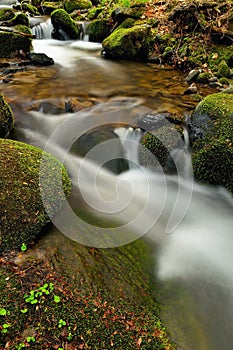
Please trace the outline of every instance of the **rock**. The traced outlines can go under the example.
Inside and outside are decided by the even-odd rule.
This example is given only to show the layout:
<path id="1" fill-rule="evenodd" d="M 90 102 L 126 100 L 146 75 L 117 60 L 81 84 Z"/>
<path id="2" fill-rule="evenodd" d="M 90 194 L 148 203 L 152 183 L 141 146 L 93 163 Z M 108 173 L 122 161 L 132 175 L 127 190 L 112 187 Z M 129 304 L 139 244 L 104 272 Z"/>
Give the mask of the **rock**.
<path id="1" fill-rule="evenodd" d="M 101 42 L 110 34 L 111 28 L 110 24 L 108 20 L 98 19 L 92 21 L 88 24 L 86 34 L 90 35 L 89 36 L 89 40 L 92 42 Z"/>
<path id="2" fill-rule="evenodd" d="M 92 2 L 89 0 L 66 0 L 64 3 L 64 8 L 68 13 L 72 13 L 73 11 L 78 10 L 88 9 L 92 7 Z"/>
<path id="3" fill-rule="evenodd" d="M 12 130 L 13 130 L 14 122 L 14 117 L 12 111 L 10 107 L 6 102 L 3 95 L 1 93 L 0 96 L 0 137 L 2 138 L 7 137 Z"/>
<path id="4" fill-rule="evenodd" d="M 171 113 L 167 112 L 162 112 L 164 113 L 152 114 L 146 114 L 140 118 L 137 122 L 138 127 L 139 127 L 144 130 L 148 131 L 152 131 L 157 129 L 166 124 L 166 118 L 169 118 L 171 115 Z"/>
<path id="5" fill-rule="evenodd" d="M 200 73 L 200 70 L 198 69 L 193 69 L 195 70 L 191 70 L 188 75 L 185 79 L 186 82 L 189 83 L 197 78 Z"/>
<path id="6" fill-rule="evenodd" d="M 104 40 L 102 44 L 106 57 L 116 59 L 135 59 L 146 60 L 148 56 L 149 49 L 148 40 L 150 29 L 150 27 L 146 25 L 136 25 L 131 28 L 120 28 L 116 29 L 113 33 Z"/>
<path id="7" fill-rule="evenodd" d="M 230 191 L 233 193 L 233 176 L 232 178 L 233 169 L 233 98 L 232 94 L 222 93 L 216 93 L 206 97 L 198 104 L 191 117 L 191 123 L 190 127 L 191 131 L 191 141 L 193 145 L 193 152 L 192 156 L 193 168 L 195 178 L 201 181 L 225 186 Z"/>
<path id="8" fill-rule="evenodd" d="M 219 77 L 223 77 L 228 78 L 230 75 L 230 70 L 228 66 L 228 65 L 225 60 L 223 60 L 219 63 L 218 68 L 217 76 Z"/>
<path id="9" fill-rule="evenodd" d="M 175 128 L 175 127 L 170 124 L 166 124 L 159 127 L 152 132 L 147 132 L 143 137 L 141 142 L 143 146 L 140 150 L 139 159 L 141 164 L 146 167 L 154 167 L 158 162 L 163 167 L 168 164 L 169 154 L 177 148 L 179 148 L 183 143 L 182 139 L 179 133 Z"/>
<path id="10" fill-rule="evenodd" d="M 0 200 L 1 214 L 0 225 L 1 229 L 0 234 L 0 252 L 21 248 L 22 243 L 29 244 L 39 235 L 43 227 L 50 221 L 49 216 L 52 216 L 61 209 L 63 203 L 66 196 L 70 195 L 71 185 L 65 169 L 61 163 L 54 157 L 37 148 L 17 141 L 0 139 L 0 151 L 1 195 Z M 42 191 L 46 197 L 42 203 L 41 195 Z M 62 176 L 63 191 L 60 189 L 61 178 Z M 43 167 L 41 167 L 41 161 L 43 155 Z M 41 187 L 41 181 L 43 181 L 43 187 Z M 43 205 L 46 203 L 46 211 Z"/>
<path id="11" fill-rule="evenodd" d="M 82 157 L 87 156 L 88 159 L 94 160 L 97 164 L 104 165 L 108 169 L 117 174 L 123 171 L 128 169 L 128 164 L 127 160 L 124 160 L 124 152 L 122 147 L 121 142 L 117 135 L 114 133 L 114 129 L 111 130 L 107 129 L 98 129 L 90 131 L 83 135 L 77 140 L 73 144 L 71 148 L 71 153 L 77 154 Z M 114 141 L 112 144 L 108 143 L 106 148 L 105 141 L 110 141 L 112 138 Z M 111 160 L 106 163 L 106 159 L 109 159 L 109 154 L 111 156 Z M 115 146 L 117 142 L 117 147 Z"/>
<path id="12" fill-rule="evenodd" d="M 32 38 L 24 36 L 14 32 L 10 32 L 2 31 L 0 29 L 0 43 L 1 41 L 0 50 L 0 57 L 5 58 L 15 57 L 23 55 L 27 55 L 30 51 L 32 47 L 31 44 Z M 22 31 L 27 28 L 28 33 L 31 33 L 29 29 L 25 26 L 20 26 L 20 31 Z"/>
<path id="13" fill-rule="evenodd" d="M 135 8 L 129 7 L 118 7 L 114 9 L 111 15 L 113 21 L 119 24 L 123 23 L 127 18 L 138 19 L 140 18 L 144 11 L 145 10 L 144 7 L 133 7 Z"/>
<path id="14" fill-rule="evenodd" d="M 81 98 L 69 97 L 68 97 L 65 102 L 65 111 L 68 113 L 74 113 L 86 108 L 93 106 L 98 101 L 89 100 Z"/>
<path id="15" fill-rule="evenodd" d="M 184 91 L 184 95 L 191 94 L 197 94 L 197 87 L 195 83 L 193 83 Z"/>
<path id="16" fill-rule="evenodd" d="M 52 65 L 54 64 L 54 60 L 46 55 L 47 54 L 41 53 L 31 53 L 29 54 L 29 58 L 31 62 L 31 64 L 32 64 L 36 66 L 45 66 Z"/>
<path id="17" fill-rule="evenodd" d="M 10 8 L 9 7 L 7 8 L 0 8 L 0 22 L 7 21 L 15 17 L 15 15 L 14 11 Z"/>
<path id="18" fill-rule="evenodd" d="M 75 22 L 70 16 L 64 9 L 57 9 L 51 13 L 51 21 L 53 25 L 54 29 L 54 31 L 52 34 L 54 38 L 60 40 L 64 37 L 62 33 L 60 32 L 62 31 L 66 34 L 67 34 L 70 39 L 74 39 L 74 40 L 79 38 L 79 30 L 76 25 Z"/>

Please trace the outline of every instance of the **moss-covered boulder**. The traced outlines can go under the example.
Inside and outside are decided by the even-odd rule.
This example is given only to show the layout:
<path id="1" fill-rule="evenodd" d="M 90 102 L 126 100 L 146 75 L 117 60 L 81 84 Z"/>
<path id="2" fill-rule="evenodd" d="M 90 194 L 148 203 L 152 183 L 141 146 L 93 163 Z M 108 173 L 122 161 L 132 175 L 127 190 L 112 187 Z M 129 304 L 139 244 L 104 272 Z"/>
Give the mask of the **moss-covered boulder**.
<path id="1" fill-rule="evenodd" d="M 89 40 L 93 42 L 101 42 L 110 34 L 111 28 L 110 22 L 107 20 L 100 19 L 96 19 L 89 23 L 87 29 L 87 33 L 89 36 Z"/>
<path id="2" fill-rule="evenodd" d="M 144 147 L 140 149 L 139 159 L 141 164 L 147 167 L 151 167 L 155 166 L 158 162 L 163 167 L 168 164 L 168 159 L 171 152 L 182 145 L 182 139 L 175 127 L 170 124 L 165 124 L 152 132 L 147 132 L 142 139 L 141 143 Z M 166 170 L 174 170 L 170 168 Z M 150 152 L 146 151 L 149 150 Z"/>
<path id="3" fill-rule="evenodd" d="M 106 57 L 120 59 L 134 59 L 147 60 L 149 48 L 148 43 L 148 38 L 150 31 L 150 27 L 146 25 L 136 25 L 130 28 L 118 28 L 109 36 L 102 42 L 104 52 Z"/>
<path id="4" fill-rule="evenodd" d="M 22 10 L 31 14 L 32 15 L 40 15 L 39 11 L 38 11 L 37 7 L 33 6 L 33 5 L 26 2 L 22 3 Z"/>
<path id="5" fill-rule="evenodd" d="M 58 9 L 62 8 L 62 4 L 60 2 L 50 1 L 47 1 L 43 2 L 43 14 L 46 15 L 51 15 L 51 13 L 57 9 Z"/>
<path id="6" fill-rule="evenodd" d="M 3 24 L 10 27 L 18 25 L 23 25 L 29 27 L 30 27 L 29 20 L 28 16 L 24 13 L 17 13 L 14 17 L 7 21 L 8 22 Z"/>
<path id="7" fill-rule="evenodd" d="M 15 17 L 15 13 L 14 12 L 11 8 L 7 7 L 5 8 L 0 8 L 0 22 L 5 21 L 7 21 Z"/>
<path id="8" fill-rule="evenodd" d="M 3 95 L 1 93 L 0 95 L 0 136 L 1 138 L 5 137 L 13 130 L 14 120 L 13 114 L 11 109 L 9 105 L 6 102 Z"/>
<path id="9" fill-rule="evenodd" d="M 30 51 L 32 46 L 31 45 L 32 38 L 21 35 L 15 32 L 11 32 L 1 31 L 0 29 L 0 43 L 1 41 L 0 50 L 0 57 L 4 58 L 9 57 L 13 57 L 18 56 L 22 53 L 27 55 Z"/>
<path id="10" fill-rule="evenodd" d="M 15 17 L 15 13 L 14 12 L 11 8 L 7 7 L 5 8 L 0 8 L 0 22 L 7 21 Z"/>
<path id="11" fill-rule="evenodd" d="M 118 23 L 119 24 L 123 23 L 127 18 L 140 19 L 140 18 L 145 10 L 145 8 L 143 7 L 116 7 L 112 12 L 111 16 L 114 22 Z"/>
<path id="12" fill-rule="evenodd" d="M 73 11 L 78 10 L 88 9 L 92 7 L 92 2 L 89 0 L 68 0 L 64 2 L 64 8 L 68 13 L 72 13 Z"/>
<path id="13" fill-rule="evenodd" d="M 233 131 L 233 95 L 229 93 L 216 93 L 208 96 L 201 101 L 196 108 L 191 117 L 191 133 L 193 142 L 193 153 L 192 157 L 194 174 L 195 178 L 201 181 L 225 186 L 230 191 L 233 193 Z"/>
<path id="14" fill-rule="evenodd" d="M 7 251 L 20 248 L 23 243 L 27 244 L 33 241 L 38 235 L 49 220 L 51 216 L 61 209 L 65 196 L 69 195 L 71 187 L 70 182 L 64 167 L 56 158 L 49 154 L 45 153 L 39 149 L 20 142 L 4 139 L 0 139 L 0 170 L 1 176 L 0 183 L 1 191 L 0 206 L 1 210 L 0 225 L 0 252 Z M 41 197 L 40 186 L 39 181 L 43 178 L 43 191 L 46 191 L 46 195 L 48 200 L 47 210 L 46 212 Z M 60 187 L 61 180 L 62 181 L 64 192 L 61 192 Z M 43 167 L 41 167 L 41 162 L 43 156 Z"/>
<path id="15" fill-rule="evenodd" d="M 75 23 L 75 22 L 70 16 L 64 9 L 57 9 L 51 13 L 51 21 L 53 25 L 54 28 L 54 32 L 52 33 L 53 37 L 59 40 L 61 39 L 61 35 L 60 32 L 61 30 L 65 32 L 71 40 L 72 39 L 78 39 L 79 37 L 79 30 Z"/>

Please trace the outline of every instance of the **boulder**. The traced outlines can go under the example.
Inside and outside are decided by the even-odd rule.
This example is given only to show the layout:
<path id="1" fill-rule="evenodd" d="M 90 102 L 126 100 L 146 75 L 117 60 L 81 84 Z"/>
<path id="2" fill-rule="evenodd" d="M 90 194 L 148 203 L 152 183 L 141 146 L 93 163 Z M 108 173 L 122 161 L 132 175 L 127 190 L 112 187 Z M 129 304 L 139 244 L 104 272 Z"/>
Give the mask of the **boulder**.
<path id="1" fill-rule="evenodd" d="M 64 41 L 65 37 L 61 32 L 62 30 L 70 39 L 74 39 L 74 40 L 79 38 L 79 30 L 75 23 L 75 22 L 70 16 L 64 9 L 57 9 L 51 13 L 51 21 L 54 28 L 54 32 L 52 33 L 53 37 L 59 40 L 63 39 Z"/>
<path id="2" fill-rule="evenodd" d="M 72 13 L 73 11 L 78 10 L 88 9 L 92 7 L 92 2 L 89 0 L 66 0 L 64 3 L 64 8 L 68 13 Z"/>
<path id="3" fill-rule="evenodd" d="M 32 37 L 31 32 L 29 28 L 23 25 L 20 25 L 15 27 L 15 31 L 1 31 L 0 29 L 0 43 L 1 41 L 0 50 L 0 57 L 4 58 L 20 56 L 21 55 L 25 56 L 29 53 L 32 47 L 31 40 L 32 42 Z M 21 35 L 20 32 L 27 34 L 25 35 Z M 26 35 L 29 34 L 29 36 Z"/>
<path id="4" fill-rule="evenodd" d="M 14 120 L 13 114 L 11 109 L 9 105 L 6 102 L 3 95 L 1 93 L 0 95 L 0 137 L 3 138 L 3 137 L 7 137 L 9 133 L 13 130 Z"/>
<path id="5" fill-rule="evenodd" d="M 5 8 L 0 8 L 0 22 L 5 21 L 7 21 L 15 17 L 15 13 L 14 12 L 11 8 L 7 7 Z"/>
<path id="6" fill-rule="evenodd" d="M 89 40 L 92 42 L 101 42 L 110 34 L 111 28 L 110 24 L 108 20 L 98 19 L 91 21 L 88 25 L 86 33 L 89 35 Z"/>
<path id="7" fill-rule="evenodd" d="M 233 95 L 230 93 L 216 93 L 206 97 L 198 104 L 191 117 L 191 138 L 193 146 L 193 151 L 192 158 L 194 175 L 197 180 L 204 182 L 225 186 L 229 191 L 233 193 L 233 138 Z"/>
<path id="8" fill-rule="evenodd" d="M 148 25 L 135 25 L 130 28 L 124 28 L 120 27 L 116 29 L 113 33 L 104 40 L 102 44 L 105 56 L 110 58 L 117 59 L 134 59 L 147 60 L 149 50 L 148 39 L 150 28 Z"/>
<path id="9" fill-rule="evenodd" d="M 121 142 L 115 132 L 114 134 L 114 129 L 110 130 L 102 128 L 104 129 L 95 129 L 90 131 L 83 135 L 77 140 L 73 144 L 71 148 L 71 153 L 77 154 L 82 157 L 86 157 L 89 159 L 94 161 L 98 164 L 102 165 L 114 173 L 118 174 L 123 171 L 128 169 L 128 162 L 124 159 L 124 151 L 122 147 Z M 106 145 L 104 142 L 106 141 L 113 141 L 112 145 L 111 142 Z M 111 155 L 111 159 L 106 162 L 106 159 L 109 159 L 109 154 Z M 117 147 L 115 146 L 117 142 Z"/>
<path id="10" fill-rule="evenodd" d="M 11 140 L 0 139 L 0 169 L 1 177 L 0 181 L 1 191 L 0 203 L 1 211 L 0 225 L 1 229 L 0 234 L 0 252 L 7 251 L 14 249 L 19 249 L 23 243 L 28 244 L 32 242 L 39 234 L 44 226 L 50 221 L 50 217 L 60 210 L 65 199 L 69 195 L 71 188 L 70 181 L 63 165 L 53 156 L 44 152 L 40 149 L 23 143 Z M 42 203 L 41 192 L 46 193 L 46 198 Z M 61 179 L 64 192 L 60 190 Z M 41 188 L 40 183 L 41 178 L 43 181 L 43 188 Z M 41 168 L 41 162 L 43 156 L 43 165 Z M 46 210 L 43 206 L 46 200 Z"/>
<path id="11" fill-rule="evenodd" d="M 45 66 L 52 65 L 54 64 L 54 60 L 46 55 L 47 54 L 41 53 L 30 53 L 29 56 L 30 61 L 33 65 L 38 66 Z"/>

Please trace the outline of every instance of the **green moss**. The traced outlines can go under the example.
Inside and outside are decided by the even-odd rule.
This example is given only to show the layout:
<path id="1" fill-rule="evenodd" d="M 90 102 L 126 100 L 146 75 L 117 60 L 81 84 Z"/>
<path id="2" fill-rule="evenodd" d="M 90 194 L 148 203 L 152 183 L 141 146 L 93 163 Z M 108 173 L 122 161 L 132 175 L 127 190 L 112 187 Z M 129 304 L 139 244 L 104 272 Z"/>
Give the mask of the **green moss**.
<path id="1" fill-rule="evenodd" d="M 178 145 L 179 140 L 177 132 L 172 126 L 166 125 L 157 130 L 153 133 L 146 133 L 141 142 L 143 146 L 145 146 L 155 157 L 162 166 L 164 166 L 170 151 Z M 140 161 L 143 165 L 148 166 L 152 166 L 151 162 L 154 161 L 148 153 L 142 149 L 140 156 Z"/>
<path id="2" fill-rule="evenodd" d="M 24 13 L 17 13 L 15 16 L 15 17 L 8 21 L 8 26 L 23 25 L 29 27 L 30 27 L 29 20 L 28 16 Z"/>
<path id="3" fill-rule="evenodd" d="M 108 20 L 104 20 L 99 19 L 91 21 L 87 28 L 87 34 L 89 34 L 89 40 L 93 42 L 102 42 L 110 33 L 111 28 L 110 24 Z"/>
<path id="4" fill-rule="evenodd" d="M 14 117 L 12 111 L 10 107 L 6 102 L 3 95 L 1 93 L 0 96 L 0 137 L 5 137 L 13 130 L 14 122 Z"/>
<path id="5" fill-rule="evenodd" d="M 204 140 L 198 141 L 193 145 L 193 162 L 194 176 L 201 181 L 225 186 L 227 189 L 233 193 L 233 182 L 232 178 L 233 164 L 233 95 L 225 93 L 216 93 L 208 96 L 201 101 L 196 108 L 194 115 L 195 119 L 199 120 L 200 126 L 205 132 L 205 136 Z"/>
<path id="6" fill-rule="evenodd" d="M 219 80 L 220 83 L 224 85 L 230 85 L 229 80 L 227 78 L 223 77 L 222 76 Z"/>
<path id="7" fill-rule="evenodd" d="M 200 83 L 208 83 L 210 78 L 213 76 L 208 72 L 202 72 L 204 73 L 200 73 L 197 78 L 197 82 Z"/>
<path id="8" fill-rule="evenodd" d="M 102 43 L 104 51 L 105 51 L 108 57 L 113 58 L 136 59 L 140 59 L 145 60 L 148 54 L 148 41 L 149 27 L 142 25 L 136 25 L 131 28 L 118 28 L 108 37 Z"/>
<path id="9" fill-rule="evenodd" d="M 194 153 L 192 158 L 194 174 L 194 177 L 200 181 L 224 186 L 231 192 L 233 193 L 233 152 L 232 141 L 221 139 L 213 140 L 208 141 L 202 145 L 202 148 Z"/>
<path id="10" fill-rule="evenodd" d="M 68 347 L 73 347 L 109 350 L 113 348 L 130 350 L 135 349 L 140 338 L 142 348 L 146 350 L 157 349 L 174 349 L 158 316 L 158 306 L 153 297 L 148 270 L 148 262 L 151 270 L 151 251 L 141 240 L 134 243 L 118 249 L 103 250 L 87 248 L 76 244 L 77 254 L 70 256 L 73 266 L 81 267 L 77 275 L 64 277 L 63 270 L 66 270 L 66 259 L 58 252 L 51 259 L 55 264 L 55 270 L 48 261 L 27 261 L 21 266 L 17 266 L 17 274 L 11 264 L 3 260 L 0 263 L 0 306 L 6 310 L 6 316 L 1 316 L 0 325 L 9 324 L 8 332 L 0 338 L 0 346 L 5 348 L 6 343 L 10 341 L 13 349 L 19 344 L 29 345 L 25 333 L 34 336 L 33 349 L 51 349 L 64 344 Z M 37 296 L 36 305 L 26 301 L 25 294 L 33 293 L 33 296 L 44 287 L 49 293 Z M 61 298 L 59 303 L 54 302 L 54 296 Z M 59 320 L 63 320 L 63 326 L 58 328 Z M 69 245 L 71 255 L 75 252 Z M 61 269 L 56 265 L 60 259 Z M 107 274 L 102 279 L 103 272 Z M 26 313 L 21 312 L 26 309 Z"/>
<path id="11" fill-rule="evenodd" d="M 18 55 L 21 50 L 25 53 L 27 54 L 30 52 L 31 48 L 31 38 L 25 37 L 18 34 L 7 32 L 1 32 L 0 30 L 0 43 L 1 41 L 0 50 L 0 57 L 14 57 Z"/>
<path id="12" fill-rule="evenodd" d="M 1 191 L 1 198 L 0 202 L 1 212 L 1 227 L 0 240 L 1 242 L 0 251 L 9 250 L 20 247 L 22 243 L 30 243 L 40 232 L 47 222 L 49 222 L 49 218 L 41 199 L 39 180 L 39 175 L 44 181 L 43 191 L 46 191 L 47 210 L 51 216 L 60 209 L 64 200 L 64 195 L 68 196 L 70 192 L 70 183 L 64 168 L 53 156 L 45 153 L 39 149 L 16 141 L 0 139 L 0 146 L 1 150 L 0 155 Z M 62 175 L 64 192 L 59 191 L 59 182 Z M 43 155 L 45 166 L 41 169 L 41 161 Z"/>
<path id="13" fill-rule="evenodd" d="M 33 6 L 32 4 L 26 3 L 22 3 L 22 10 L 26 12 L 28 12 L 33 15 L 40 15 L 39 11 L 38 11 L 37 7 Z"/>
<path id="14" fill-rule="evenodd" d="M 218 71 L 217 73 L 218 77 L 225 77 L 225 78 L 229 77 L 230 73 L 230 70 L 225 60 L 224 60 L 220 62 L 218 66 Z"/>
<path id="15" fill-rule="evenodd" d="M 99 7 L 95 7 L 97 8 L 93 8 L 89 9 L 88 13 L 87 14 L 87 18 L 91 20 L 93 20 L 97 18 L 99 14 L 100 15 L 101 14 L 104 9 L 105 8 Z"/>
<path id="16" fill-rule="evenodd" d="M 90 0 L 68 0 L 64 2 L 64 8 L 68 13 L 72 13 L 75 10 L 79 10 L 88 9 L 92 7 L 92 4 Z"/>
<path id="17" fill-rule="evenodd" d="M 75 23 L 75 22 L 70 16 L 64 9 L 57 9 L 51 13 L 51 20 L 54 27 L 56 31 L 59 31 L 61 29 L 65 31 L 63 32 L 66 32 L 70 38 L 71 39 L 78 39 L 79 35 L 79 31 Z"/>
<path id="18" fill-rule="evenodd" d="M 233 115 L 233 96 L 232 94 L 222 93 L 218 93 L 214 94 L 209 95 L 199 103 L 194 113 L 197 114 L 207 113 L 213 120 L 220 118 L 222 119 L 226 117 L 232 117 Z"/>
<path id="19" fill-rule="evenodd" d="M 13 10 L 9 8 L 1 8 L 0 11 L 0 19 L 1 23 L 3 21 L 7 21 L 15 17 L 15 14 Z"/>

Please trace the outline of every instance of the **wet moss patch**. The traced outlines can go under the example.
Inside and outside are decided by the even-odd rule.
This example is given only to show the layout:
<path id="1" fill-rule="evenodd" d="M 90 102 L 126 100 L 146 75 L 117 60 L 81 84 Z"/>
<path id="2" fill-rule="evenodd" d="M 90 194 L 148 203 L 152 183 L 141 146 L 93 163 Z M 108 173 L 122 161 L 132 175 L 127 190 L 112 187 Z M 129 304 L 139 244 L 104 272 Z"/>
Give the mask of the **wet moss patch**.
<path id="1" fill-rule="evenodd" d="M 0 180 L 1 192 L 1 197 L 0 201 L 1 213 L 0 223 L 1 227 L 0 236 L 0 252 L 13 249 L 19 249 L 23 243 L 29 244 L 41 231 L 45 224 L 49 222 L 49 218 L 47 212 L 52 215 L 60 209 L 65 198 L 70 192 L 71 185 L 64 167 L 52 155 L 44 153 L 39 149 L 16 141 L 0 139 L 0 170 L 1 176 Z M 44 176 L 43 188 L 47 191 L 49 203 L 46 211 L 42 202 L 39 182 L 40 176 Z M 63 184 L 64 192 L 60 190 L 60 181 L 62 178 Z M 41 161 L 43 155 L 44 165 L 41 170 Z"/>

